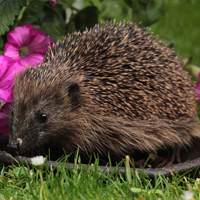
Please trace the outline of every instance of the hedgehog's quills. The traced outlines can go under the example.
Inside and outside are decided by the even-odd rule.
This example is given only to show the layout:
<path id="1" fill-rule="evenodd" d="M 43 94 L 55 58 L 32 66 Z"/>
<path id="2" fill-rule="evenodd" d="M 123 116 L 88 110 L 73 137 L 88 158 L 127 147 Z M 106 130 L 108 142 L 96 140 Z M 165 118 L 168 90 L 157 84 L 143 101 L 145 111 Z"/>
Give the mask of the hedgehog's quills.
<path id="1" fill-rule="evenodd" d="M 173 150 L 187 147 L 192 144 L 192 139 L 199 136 L 198 121 L 196 110 L 196 100 L 194 88 L 189 75 L 183 68 L 178 57 L 174 52 L 160 43 L 144 29 L 140 29 L 134 25 L 121 23 L 117 25 L 111 24 L 98 25 L 82 34 L 77 32 L 68 36 L 57 43 L 52 50 L 48 50 L 44 63 L 33 68 L 28 69 L 23 73 L 16 76 L 14 90 L 14 100 L 10 120 L 10 146 L 14 148 L 18 145 L 21 153 L 25 155 L 37 149 L 41 152 L 44 146 L 49 145 L 62 148 L 68 153 L 75 152 L 79 146 L 80 154 L 88 158 L 93 152 L 98 153 L 102 159 L 107 158 L 109 151 L 113 162 L 119 161 L 127 155 L 136 158 L 138 152 L 149 154 L 170 150 L 172 156 L 160 161 L 161 165 L 171 164 L 175 161 L 179 162 L 178 155 L 174 156 Z"/>

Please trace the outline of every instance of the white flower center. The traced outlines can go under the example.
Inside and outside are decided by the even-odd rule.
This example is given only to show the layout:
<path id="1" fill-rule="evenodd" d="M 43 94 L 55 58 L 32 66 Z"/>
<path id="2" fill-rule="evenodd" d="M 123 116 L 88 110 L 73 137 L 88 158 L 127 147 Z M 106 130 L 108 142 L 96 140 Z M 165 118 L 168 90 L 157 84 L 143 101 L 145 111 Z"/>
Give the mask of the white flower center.
<path id="1" fill-rule="evenodd" d="M 29 51 L 28 47 L 24 46 L 20 47 L 19 51 L 20 57 L 24 57 L 24 56 L 28 55 Z"/>

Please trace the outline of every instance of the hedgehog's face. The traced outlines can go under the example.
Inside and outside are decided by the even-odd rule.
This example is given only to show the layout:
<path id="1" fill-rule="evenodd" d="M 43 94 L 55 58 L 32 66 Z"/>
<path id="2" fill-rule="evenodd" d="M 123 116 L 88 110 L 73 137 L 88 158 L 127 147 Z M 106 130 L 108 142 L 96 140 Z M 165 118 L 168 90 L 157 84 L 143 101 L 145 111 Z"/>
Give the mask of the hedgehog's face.
<path id="1" fill-rule="evenodd" d="M 14 90 L 14 98 L 10 120 L 10 139 L 9 144 L 10 148 L 17 150 L 22 154 L 28 154 L 28 152 L 37 150 L 42 151 L 43 145 L 48 145 L 56 143 L 59 145 L 62 140 L 65 140 L 72 131 L 69 125 L 71 120 L 75 120 L 79 107 L 79 87 L 77 83 L 67 82 L 64 86 L 58 83 L 59 84 L 48 85 L 43 83 L 37 85 L 33 84 L 29 81 L 25 82 L 22 79 L 22 83 L 18 81 L 15 85 Z"/>

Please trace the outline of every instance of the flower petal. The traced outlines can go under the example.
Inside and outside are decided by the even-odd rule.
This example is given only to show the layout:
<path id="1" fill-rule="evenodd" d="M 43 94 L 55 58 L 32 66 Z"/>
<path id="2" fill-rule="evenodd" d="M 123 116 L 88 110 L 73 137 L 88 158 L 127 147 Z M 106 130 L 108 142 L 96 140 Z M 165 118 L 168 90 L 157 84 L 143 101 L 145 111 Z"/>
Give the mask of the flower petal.
<path id="1" fill-rule="evenodd" d="M 0 80 L 1 85 L 0 86 L 0 99 L 1 99 L 6 102 L 12 102 L 13 96 L 12 92 L 12 88 L 14 84 L 14 77 L 16 73 L 21 72 L 25 69 L 19 62 L 12 62 L 11 64 L 7 66 L 7 69 L 3 76 Z"/>
<path id="2" fill-rule="evenodd" d="M 23 71 L 24 67 L 24 66 L 21 65 L 20 62 L 16 61 L 12 61 L 7 67 L 6 70 L 0 80 L 1 82 L 1 83 L 6 80 L 8 79 L 8 80 L 13 78 L 16 73 Z"/>
<path id="3" fill-rule="evenodd" d="M 32 31 L 34 31 L 34 26 L 30 24 L 26 24 L 22 26 L 19 26 L 15 28 L 8 33 L 7 38 L 8 42 L 13 44 L 17 46 L 18 48 L 24 45 L 28 45 L 30 41 L 30 36 Z"/>
<path id="4" fill-rule="evenodd" d="M 8 35 L 8 42 L 5 46 L 5 55 L 10 57 L 14 60 L 16 61 L 20 61 L 21 65 L 26 66 L 34 66 L 43 61 L 44 55 L 43 55 L 46 51 L 48 47 L 49 46 L 53 47 L 53 40 L 48 36 L 46 36 L 44 32 L 40 30 L 34 30 L 33 26 L 29 24 L 28 24 L 21 26 L 17 27 L 11 31 Z M 19 51 L 23 49 L 21 48 L 24 47 L 28 48 L 25 53 L 21 52 L 25 55 L 21 56 Z"/>
<path id="5" fill-rule="evenodd" d="M 21 64 L 24 66 L 34 66 L 38 64 L 39 63 L 43 62 L 44 56 L 43 54 L 36 53 L 32 53 L 22 58 L 21 59 Z"/>
<path id="6" fill-rule="evenodd" d="M 42 156 L 38 156 L 31 158 L 31 161 L 33 165 L 38 166 L 43 165 L 46 158 Z"/>
<path id="7" fill-rule="evenodd" d="M 196 92 L 198 100 L 199 103 L 200 101 L 200 81 L 199 81 L 196 86 Z"/>
<path id="8" fill-rule="evenodd" d="M 54 41 L 53 40 L 50 36 L 47 36 L 47 37 L 49 41 L 49 43 L 52 49 Z"/>
<path id="9" fill-rule="evenodd" d="M 0 56 L 0 80 L 1 80 L 3 76 L 4 78 L 4 75 L 6 72 L 8 68 L 8 67 L 12 61 L 12 59 L 8 57 L 1 55 Z"/>
<path id="10" fill-rule="evenodd" d="M 13 100 L 13 99 L 12 86 L 10 90 L 4 90 L 0 89 L 0 99 L 6 102 L 12 102 Z"/>
<path id="11" fill-rule="evenodd" d="M 43 31 L 39 30 L 35 31 L 35 33 L 36 35 L 33 36 L 31 41 L 29 45 L 28 46 L 31 54 L 32 52 L 45 53 L 46 51 L 48 46 L 51 45 L 52 47 L 52 42 L 53 40 L 46 36 Z"/>
<path id="12" fill-rule="evenodd" d="M 16 47 L 15 45 L 8 43 L 6 43 L 4 49 L 4 55 L 9 57 L 13 59 L 14 60 L 20 60 L 19 47 Z"/>
<path id="13" fill-rule="evenodd" d="M 0 114 L 0 131 L 7 135 L 9 135 L 9 130 L 8 121 L 8 117 L 10 109 L 11 103 L 7 103 L 5 104 L 1 107 Z"/>

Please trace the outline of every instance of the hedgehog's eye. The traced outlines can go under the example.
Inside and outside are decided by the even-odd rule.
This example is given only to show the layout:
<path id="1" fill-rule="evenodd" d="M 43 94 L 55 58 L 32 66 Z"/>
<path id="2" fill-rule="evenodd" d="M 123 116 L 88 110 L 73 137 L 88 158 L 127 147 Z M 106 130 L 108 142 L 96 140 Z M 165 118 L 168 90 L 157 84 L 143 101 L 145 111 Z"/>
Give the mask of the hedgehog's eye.
<path id="1" fill-rule="evenodd" d="M 47 118 L 47 114 L 43 113 L 42 112 L 39 116 L 40 121 L 42 122 L 46 122 Z"/>

